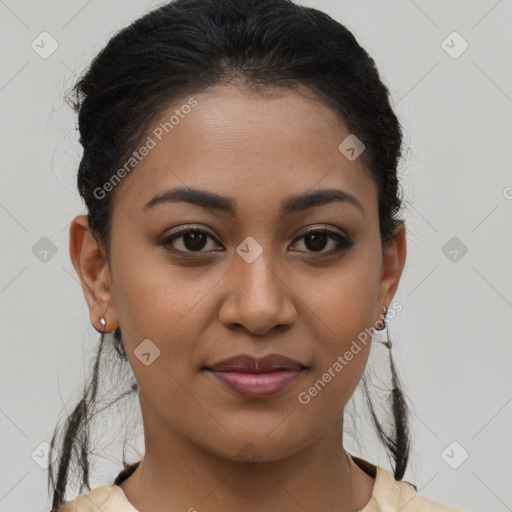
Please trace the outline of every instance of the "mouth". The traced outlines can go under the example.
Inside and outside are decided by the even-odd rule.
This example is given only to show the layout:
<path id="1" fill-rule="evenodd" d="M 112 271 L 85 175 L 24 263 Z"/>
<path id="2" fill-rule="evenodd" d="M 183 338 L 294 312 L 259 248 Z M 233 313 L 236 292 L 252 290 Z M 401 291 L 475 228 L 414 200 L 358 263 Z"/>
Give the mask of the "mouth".
<path id="1" fill-rule="evenodd" d="M 203 369 L 214 377 L 217 381 L 236 393 L 245 397 L 258 398 L 263 398 L 277 395 L 286 389 L 309 369 L 300 363 L 281 355 L 271 354 L 263 358 L 257 358 L 247 355 L 239 355 L 224 360 Z"/>

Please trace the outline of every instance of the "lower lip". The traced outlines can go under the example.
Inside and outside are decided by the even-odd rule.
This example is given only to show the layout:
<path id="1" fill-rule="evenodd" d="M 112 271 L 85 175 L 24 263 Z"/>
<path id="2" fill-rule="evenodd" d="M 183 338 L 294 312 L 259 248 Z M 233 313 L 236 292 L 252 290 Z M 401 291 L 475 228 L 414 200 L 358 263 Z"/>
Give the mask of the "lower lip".
<path id="1" fill-rule="evenodd" d="M 227 371 L 218 371 L 208 370 L 217 380 L 233 391 L 247 397 L 258 398 L 269 397 L 277 394 L 281 392 L 293 383 L 302 374 L 304 370 L 285 370 L 266 373 L 247 373 Z"/>

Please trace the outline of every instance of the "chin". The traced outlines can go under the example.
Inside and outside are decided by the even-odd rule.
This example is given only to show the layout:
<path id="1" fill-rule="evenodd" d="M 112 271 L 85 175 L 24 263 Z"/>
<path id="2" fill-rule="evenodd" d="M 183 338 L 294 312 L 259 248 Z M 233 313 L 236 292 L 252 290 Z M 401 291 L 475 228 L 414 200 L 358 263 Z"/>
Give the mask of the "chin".
<path id="1" fill-rule="evenodd" d="M 243 432 L 235 432 L 231 429 L 225 429 L 233 435 L 229 436 L 223 431 L 217 444 L 214 435 L 213 439 L 210 432 L 204 447 L 217 455 L 234 461 L 247 462 L 267 462 L 284 459 L 305 448 L 308 444 L 308 440 L 304 436 L 304 431 L 300 428 L 293 429 L 293 432 L 282 428 L 276 428 L 279 422 L 273 428 L 244 430 Z"/>

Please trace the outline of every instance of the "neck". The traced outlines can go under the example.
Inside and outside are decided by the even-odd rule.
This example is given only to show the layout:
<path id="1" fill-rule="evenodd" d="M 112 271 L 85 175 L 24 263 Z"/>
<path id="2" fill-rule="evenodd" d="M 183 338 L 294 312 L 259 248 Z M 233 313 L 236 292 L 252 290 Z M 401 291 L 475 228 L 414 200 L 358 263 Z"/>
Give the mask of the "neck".
<path id="1" fill-rule="evenodd" d="M 342 443 L 342 420 L 302 449 L 284 458 L 251 462 L 244 462 L 216 454 L 175 431 L 170 432 L 167 423 L 164 438 L 156 432 L 146 432 L 146 453 L 136 471 L 120 485 L 131 504 L 141 512 L 155 510 L 203 512 L 215 511 L 232 512 L 239 511 L 241 507 L 248 512 L 262 512 L 270 510 L 279 510 L 283 512 L 318 512 L 327 510 L 342 512 L 361 510 L 371 498 L 374 480 L 359 468 L 344 451 Z"/>

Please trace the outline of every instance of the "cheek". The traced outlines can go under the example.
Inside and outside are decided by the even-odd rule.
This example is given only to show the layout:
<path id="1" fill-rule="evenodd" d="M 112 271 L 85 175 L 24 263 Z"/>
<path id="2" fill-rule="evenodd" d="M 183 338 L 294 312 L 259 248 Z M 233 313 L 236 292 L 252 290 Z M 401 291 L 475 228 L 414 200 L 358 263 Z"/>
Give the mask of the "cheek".
<path id="1" fill-rule="evenodd" d="M 151 264 L 141 265 L 144 255 L 134 253 L 116 262 L 116 282 L 113 288 L 116 311 L 123 339 L 132 370 L 141 388 L 164 388 L 171 394 L 179 394 L 183 390 L 177 385 L 173 392 L 174 385 L 190 378 L 196 348 L 204 330 L 205 320 L 212 314 L 208 309 L 209 297 L 208 290 L 214 289 L 220 275 L 203 273 L 202 277 L 197 274 L 198 269 L 173 266 L 161 256 Z M 143 347 L 147 347 L 151 364 L 146 366 L 138 356 L 144 352 Z"/>
<path id="2" fill-rule="evenodd" d="M 310 319 L 309 324 L 315 326 L 314 366 L 308 379 L 302 389 L 311 399 L 310 407 L 317 408 L 320 415 L 331 409 L 321 409 L 327 404 L 333 404 L 335 410 L 344 406 L 356 388 L 366 365 L 370 351 L 372 340 L 373 313 L 378 290 L 378 264 L 357 255 L 320 280 L 315 280 L 315 287 L 311 286 L 311 278 L 304 278 L 302 285 L 304 290 L 303 297 L 307 305 L 304 314 Z"/>
<path id="3" fill-rule="evenodd" d="M 354 253 L 337 267 L 332 269 L 328 272 L 318 272 L 314 275 L 302 274 L 297 283 L 298 288 L 296 292 L 305 304 L 304 317 L 308 318 L 322 329 L 323 335 L 321 339 L 324 350 L 341 350 L 367 328 L 372 327 L 374 320 L 375 302 L 378 298 L 379 282 L 379 264 L 359 252 Z"/>
<path id="4" fill-rule="evenodd" d="M 337 300 L 337 305 L 327 305 L 322 312 L 323 325 L 321 333 L 316 337 L 314 361 L 308 377 L 302 385 L 297 398 L 299 403 L 306 407 L 307 412 L 316 417 L 324 417 L 328 423 L 340 414 L 358 386 L 368 360 L 372 341 L 371 332 L 368 327 L 371 323 L 367 311 L 371 307 L 367 302 L 372 295 L 364 294 L 360 288 L 358 293 L 347 296 L 340 294 L 330 296 L 333 301 Z"/>
<path id="5" fill-rule="evenodd" d="M 162 341 L 181 323 L 193 324 L 193 318 L 206 304 L 209 289 L 213 287 L 219 278 L 218 273 L 206 272 L 204 268 L 179 266 L 166 257 L 165 249 L 145 244 L 133 244 L 127 256 L 122 255 L 115 260 L 115 284 L 113 288 L 116 311 L 121 328 L 138 337 L 153 337 Z"/>
<path id="6" fill-rule="evenodd" d="M 190 380 L 190 376 L 195 370 L 195 350 L 203 332 L 204 320 L 207 316 L 208 290 L 214 286 L 216 281 L 205 278 L 200 279 L 191 277 L 187 274 L 191 269 L 178 269 L 169 264 L 139 266 L 134 254 L 118 263 L 116 278 L 118 279 L 115 291 L 116 310 L 129 362 L 141 392 L 157 411 L 161 406 L 163 415 L 170 402 L 175 410 L 180 407 L 191 408 L 190 398 L 184 390 L 184 384 Z M 193 413 L 200 414 L 200 410 Z M 201 417 L 202 423 L 206 419 Z"/>

